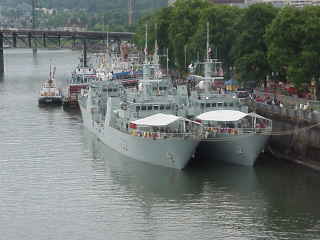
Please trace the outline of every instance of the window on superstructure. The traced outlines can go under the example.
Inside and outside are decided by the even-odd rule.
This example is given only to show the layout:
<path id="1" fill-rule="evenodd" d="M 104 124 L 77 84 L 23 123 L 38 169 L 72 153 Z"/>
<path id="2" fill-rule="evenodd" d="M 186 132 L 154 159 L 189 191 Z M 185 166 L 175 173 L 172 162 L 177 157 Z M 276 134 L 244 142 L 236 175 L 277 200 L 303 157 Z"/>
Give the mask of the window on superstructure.
<path id="1" fill-rule="evenodd" d="M 227 107 L 228 105 L 225 101 L 224 103 L 224 107 Z"/>
<path id="2" fill-rule="evenodd" d="M 201 103 L 201 108 L 204 108 L 205 104 L 203 103 Z"/>
<path id="3" fill-rule="evenodd" d="M 230 105 L 228 106 L 233 107 L 234 105 L 234 103 L 232 102 L 228 104 Z"/>
<path id="4" fill-rule="evenodd" d="M 164 105 L 160 105 L 160 110 L 164 110 Z"/>
<path id="5" fill-rule="evenodd" d="M 157 105 L 155 105 L 154 108 L 155 111 L 158 111 L 159 110 L 159 106 Z"/>
<path id="6" fill-rule="evenodd" d="M 216 107 L 216 103 L 212 103 L 212 107 L 216 108 L 214 107 Z"/>
<path id="7" fill-rule="evenodd" d="M 136 106 L 136 110 L 137 112 L 140 111 L 140 106 Z"/>
<path id="8" fill-rule="evenodd" d="M 223 105 L 223 103 L 219 102 L 218 105 L 218 107 L 222 107 Z"/>
<path id="9" fill-rule="evenodd" d="M 171 109 L 170 105 L 166 105 L 166 110 L 170 110 Z"/>
<path id="10" fill-rule="evenodd" d="M 146 106 L 141 106 L 141 110 L 146 110 L 147 109 Z"/>
<path id="11" fill-rule="evenodd" d="M 210 103 L 206 103 L 206 108 L 210 108 L 211 106 L 211 104 Z"/>
<path id="12" fill-rule="evenodd" d="M 152 105 L 148 106 L 147 110 L 148 108 L 148 110 L 152 110 L 152 106 L 150 106 Z"/>

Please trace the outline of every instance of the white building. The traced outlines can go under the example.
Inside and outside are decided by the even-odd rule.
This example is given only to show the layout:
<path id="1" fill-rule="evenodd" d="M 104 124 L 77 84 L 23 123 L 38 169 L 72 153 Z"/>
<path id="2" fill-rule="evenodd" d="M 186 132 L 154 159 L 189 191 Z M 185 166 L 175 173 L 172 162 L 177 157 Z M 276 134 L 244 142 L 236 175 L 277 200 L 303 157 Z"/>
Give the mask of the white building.
<path id="1" fill-rule="evenodd" d="M 168 6 L 172 5 L 176 0 L 168 0 Z"/>
<path id="2" fill-rule="evenodd" d="M 251 4 L 262 2 L 265 3 L 270 3 L 277 7 L 283 7 L 287 5 L 297 7 L 311 6 L 320 5 L 320 0 L 248 0 L 248 3 Z"/>

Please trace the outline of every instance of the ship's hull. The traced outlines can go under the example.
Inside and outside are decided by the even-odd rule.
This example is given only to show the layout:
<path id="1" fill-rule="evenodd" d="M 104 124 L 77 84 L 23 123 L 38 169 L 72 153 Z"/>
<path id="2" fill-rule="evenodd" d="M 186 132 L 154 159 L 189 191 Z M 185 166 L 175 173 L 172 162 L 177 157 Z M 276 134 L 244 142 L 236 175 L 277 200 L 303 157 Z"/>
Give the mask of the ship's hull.
<path id="1" fill-rule="evenodd" d="M 63 101 L 62 98 L 62 97 L 45 96 L 44 96 L 43 97 L 39 97 L 38 101 L 39 105 L 48 105 L 61 106 Z"/>
<path id="2" fill-rule="evenodd" d="M 221 161 L 228 162 L 234 164 L 246 166 L 252 166 L 255 164 L 256 160 L 259 155 L 264 149 L 269 137 L 268 135 L 249 135 L 245 136 L 241 135 L 239 136 L 234 136 L 225 138 L 219 137 L 201 141 L 197 149 L 197 158 L 201 159 L 205 158 L 214 161 Z"/>
<path id="3" fill-rule="evenodd" d="M 79 109 L 79 107 L 78 100 L 71 100 L 67 98 L 66 97 L 63 101 L 63 109 L 67 110 L 68 109 Z"/>
<path id="4" fill-rule="evenodd" d="M 91 114 L 79 103 L 81 111 L 84 125 L 100 139 L 105 144 L 111 148 L 126 156 L 134 159 L 156 165 L 178 169 L 183 169 L 188 163 L 195 151 L 199 141 L 195 139 L 170 138 L 164 139 L 156 139 L 133 136 L 111 127 L 103 127 L 98 125 L 91 120 Z"/>

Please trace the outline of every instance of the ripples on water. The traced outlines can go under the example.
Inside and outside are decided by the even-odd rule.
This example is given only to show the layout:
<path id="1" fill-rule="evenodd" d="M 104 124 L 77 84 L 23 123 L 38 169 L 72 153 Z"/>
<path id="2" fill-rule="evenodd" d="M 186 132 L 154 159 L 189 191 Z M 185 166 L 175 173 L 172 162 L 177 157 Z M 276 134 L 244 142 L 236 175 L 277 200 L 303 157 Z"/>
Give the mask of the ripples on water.
<path id="1" fill-rule="evenodd" d="M 238 167 L 229 165 L 203 163 L 191 163 L 187 170 L 181 171 L 153 166 L 128 159 L 111 150 L 84 129 L 79 112 L 66 112 L 61 108 L 38 108 L 37 98 L 40 82 L 48 77 L 50 59 L 53 64 L 57 66 L 57 78 L 59 86 L 63 86 L 70 72 L 77 63 L 80 53 L 68 51 L 39 51 L 38 57 L 34 60 L 30 49 L 5 51 L 6 73 L 0 84 L 0 225 L 1 239 L 208 239 L 320 239 L 320 209 L 318 205 L 320 201 L 320 178 L 318 173 L 289 164 L 266 158 L 260 160 L 255 168 Z"/>

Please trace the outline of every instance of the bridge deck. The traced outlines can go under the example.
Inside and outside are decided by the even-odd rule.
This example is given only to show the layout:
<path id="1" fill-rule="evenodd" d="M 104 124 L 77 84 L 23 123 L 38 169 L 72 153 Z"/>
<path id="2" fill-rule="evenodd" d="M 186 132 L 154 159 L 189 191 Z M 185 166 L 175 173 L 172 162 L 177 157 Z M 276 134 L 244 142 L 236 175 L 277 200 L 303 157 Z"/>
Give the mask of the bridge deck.
<path id="1" fill-rule="evenodd" d="M 13 35 L 21 37 L 44 37 L 42 36 L 49 37 L 54 37 L 71 38 L 75 38 L 96 39 L 94 40 L 102 39 L 106 39 L 107 35 L 109 39 L 112 39 L 131 40 L 135 34 L 131 32 L 106 32 L 84 31 L 75 31 L 45 30 L 23 29 L 0 29 L 0 33 L 1 33 L 5 36 L 11 36 Z"/>

